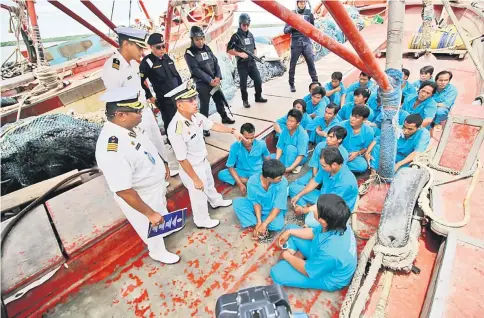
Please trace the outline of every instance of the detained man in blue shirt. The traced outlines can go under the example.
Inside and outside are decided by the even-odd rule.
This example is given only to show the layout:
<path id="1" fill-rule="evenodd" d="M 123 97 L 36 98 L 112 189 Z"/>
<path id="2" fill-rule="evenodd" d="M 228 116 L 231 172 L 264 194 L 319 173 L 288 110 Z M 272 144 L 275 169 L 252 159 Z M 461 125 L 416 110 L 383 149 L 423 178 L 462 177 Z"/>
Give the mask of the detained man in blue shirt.
<path id="1" fill-rule="evenodd" d="M 350 119 L 353 110 L 356 106 L 360 106 L 367 107 L 370 111 L 370 115 L 369 113 L 368 120 L 373 122 L 374 112 L 368 105 L 367 103 L 372 93 L 367 89 L 363 88 L 357 88 L 353 93 L 354 98 L 352 103 L 348 103 L 344 105 L 340 111 L 339 110 L 338 116 L 341 121 Z"/>
<path id="2" fill-rule="evenodd" d="M 311 93 L 311 97 L 308 101 L 307 97 L 305 97 L 306 105 L 306 110 L 309 116 L 313 119 L 318 116 L 320 117 L 324 117 L 324 110 L 327 104 L 329 104 L 329 100 L 326 96 L 326 92 L 324 88 L 319 85 L 317 85 L 312 88 Z"/>
<path id="3" fill-rule="evenodd" d="M 276 146 L 277 149 L 275 154 L 271 154 L 271 158 L 280 160 L 286 168 L 286 172 L 291 172 L 295 174 L 299 173 L 301 171 L 302 165 L 307 161 L 309 137 L 306 131 L 301 127 L 302 113 L 296 109 L 292 109 L 288 112 L 286 125 L 287 129 L 282 130 Z"/>
<path id="4" fill-rule="evenodd" d="M 418 95 L 413 96 L 404 102 L 401 108 L 410 114 L 419 114 L 423 119 L 422 127 L 429 129 L 432 122 L 435 116 L 437 109 L 437 105 L 433 97 L 436 92 L 437 88 L 437 84 L 432 81 L 424 81 L 421 85 L 418 91 Z"/>
<path id="5" fill-rule="evenodd" d="M 325 109 L 324 117 L 315 117 L 309 127 L 310 133 L 310 137 L 309 141 L 317 144 L 326 140 L 329 129 L 337 125 L 340 121 L 337 115 L 340 109 L 340 107 L 334 103 L 329 103 Z"/>
<path id="6" fill-rule="evenodd" d="M 436 114 L 434 120 L 435 125 L 439 125 L 438 129 L 441 129 L 441 122 L 446 120 L 448 117 L 448 115 L 454 104 L 457 97 L 457 90 L 455 86 L 449 83 L 452 79 L 453 75 L 450 71 L 444 71 L 446 70 L 440 72 L 436 75 L 435 79 L 437 86 L 437 90 L 433 97 L 437 105 L 437 109 Z"/>
<path id="7" fill-rule="evenodd" d="M 297 193 L 301 191 L 309 182 L 313 178 L 317 175 L 317 173 L 321 168 L 320 159 L 320 155 L 322 150 L 328 147 L 337 147 L 340 151 L 341 155 L 343 156 L 344 162 L 347 162 L 349 156 L 347 151 L 342 145 L 342 143 L 347 134 L 346 129 L 342 127 L 338 126 L 333 126 L 328 132 L 327 138 L 323 141 L 317 144 L 314 150 L 308 165 L 309 167 L 309 171 L 301 177 L 295 180 L 290 186 L 290 193 Z"/>
<path id="8" fill-rule="evenodd" d="M 285 167 L 280 161 L 273 159 L 265 160 L 262 166 L 262 172 L 250 177 L 247 184 L 247 197 L 233 200 L 233 205 L 235 213 L 241 224 L 242 228 L 255 226 L 253 233 L 255 239 L 266 236 L 268 231 L 280 231 L 283 227 L 285 222 L 284 219 L 287 209 L 287 191 L 288 183 L 287 179 L 283 176 L 285 172 Z"/>
<path id="9" fill-rule="evenodd" d="M 410 75 L 410 71 L 408 69 L 404 68 L 402 68 L 403 78 L 402 87 L 401 85 L 403 100 L 407 99 L 411 96 L 417 95 L 417 89 L 412 84 L 408 82 L 408 79 Z"/>
<path id="10" fill-rule="evenodd" d="M 351 214 L 349 208 L 339 196 L 331 194 L 322 194 L 317 201 L 317 206 L 313 207 L 311 212 L 318 221 L 318 225 L 313 228 L 302 228 L 295 225 L 288 225 L 287 230 L 278 238 L 278 243 L 284 250 L 281 255 L 281 260 L 271 270 L 270 275 L 274 282 L 279 285 L 291 287 L 323 290 L 333 292 L 341 289 L 349 285 L 357 266 L 356 240 L 353 232 L 347 222 Z"/>
<path id="11" fill-rule="evenodd" d="M 329 101 L 341 107 L 345 104 L 345 98 L 346 90 L 344 85 L 342 82 L 342 78 L 343 76 L 341 72 L 333 72 L 331 76 L 331 81 L 326 83 L 324 87 L 326 91 L 326 97 L 328 97 Z"/>
<path id="12" fill-rule="evenodd" d="M 402 167 L 407 167 L 414 160 L 416 156 L 426 151 L 430 141 L 430 135 L 429 131 L 421 126 L 423 121 L 422 117 L 418 114 L 407 115 L 403 127 L 403 135 L 397 141 L 397 151 L 395 165 L 395 172 L 399 170 Z M 368 147 L 365 157 L 370 163 L 370 167 L 373 173 L 379 168 L 380 150 L 379 138 Z"/>
<path id="13" fill-rule="evenodd" d="M 334 147 L 330 147 L 322 150 L 320 157 L 321 168 L 315 177 L 309 181 L 308 185 L 303 188 L 300 192 L 295 193 L 295 188 L 290 189 L 291 203 L 295 211 L 296 215 L 305 215 L 305 224 L 310 227 L 315 227 L 318 223 L 311 211 L 310 205 L 315 204 L 320 194 L 335 194 L 341 197 L 352 211 L 354 210 L 358 194 L 358 188 L 356 178 L 346 165 L 339 149 Z M 316 189 L 321 183 L 321 190 Z"/>
<path id="14" fill-rule="evenodd" d="M 422 83 L 426 81 L 433 81 L 432 78 L 433 73 L 434 71 L 434 67 L 430 65 L 429 65 L 422 67 L 419 72 L 421 78 L 412 83 L 412 84 L 418 91 L 420 88 Z"/>
<path id="15" fill-rule="evenodd" d="M 380 112 L 378 116 L 375 118 L 373 122 L 366 122 L 373 128 L 374 132 L 375 138 L 379 137 L 381 134 L 381 128 L 383 117 L 383 113 Z M 409 114 L 407 112 L 402 109 L 401 108 L 398 112 L 398 123 L 401 127 L 404 123 L 405 119 Z"/>
<path id="16" fill-rule="evenodd" d="M 313 119 L 307 114 L 306 109 L 306 102 L 302 99 L 296 99 L 293 103 L 293 108 L 298 110 L 302 112 L 303 116 L 301 122 L 301 126 L 307 131 L 311 126 L 313 122 Z M 279 119 L 274 123 L 273 127 L 276 132 L 276 137 L 279 137 L 282 130 L 287 128 L 286 121 L 287 123 L 287 115 L 285 115 Z"/>
<path id="17" fill-rule="evenodd" d="M 377 85 L 371 80 L 371 76 L 370 76 L 362 71 L 359 76 L 359 80 L 349 85 L 345 92 L 346 98 L 345 104 L 352 103 L 353 103 L 354 93 L 355 90 L 359 88 L 365 88 L 369 90 L 371 94 L 376 93 Z"/>
<path id="18" fill-rule="evenodd" d="M 246 193 L 246 187 L 245 185 L 250 177 L 255 174 L 260 173 L 264 160 L 270 159 L 270 154 L 264 140 L 259 140 L 255 139 L 255 127 L 250 123 L 245 123 L 240 127 L 240 132 L 245 138 L 245 140 L 237 141 L 231 145 L 226 165 L 228 169 L 224 169 L 219 172 L 218 175 L 219 180 L 232 185 L 236 184 L 244 196 Z"/>
<path id="19" fill-rule="evenodd" d="M 368 168 L 367 162 L 363 156 L 374 138 L 374 130 L 367 124 L 365 122 L 370 112 L 368 107 L 357 106 L 353 109 L 351 119 L 338 124 L 347 130 L 347 135 L 342 144 L 349 153 L 347 165 L 350 170 L 355 173 L 360 173 L 365 172 Z"/>

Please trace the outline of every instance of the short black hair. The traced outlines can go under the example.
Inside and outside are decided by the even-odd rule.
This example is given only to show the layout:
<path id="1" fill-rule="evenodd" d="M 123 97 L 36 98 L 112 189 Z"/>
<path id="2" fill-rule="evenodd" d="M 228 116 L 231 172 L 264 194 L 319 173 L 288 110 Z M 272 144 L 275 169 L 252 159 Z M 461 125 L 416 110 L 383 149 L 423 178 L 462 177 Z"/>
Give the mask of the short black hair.
<path id="1" fill-rule="evenodd" d="M 250 134 L 255 132 L 255 128 L 253 124 L 251 123 L 245 123 L 241 126 L 240 131 L 241 135 L 242 134 L 245 132 L 246 132 Z"/>
<path id="2" fill-rule="evenodd" d="M 331 76 L 332 81 L 333 80 L 337 80 L 342 81 L 343 74 L 341 72 L 337 71 L 335 72 L 333 72 Z"/>
<path id="3" fill-rule="evenodd" d="M 431 86 L 433 88 L 433 92 L 432 95 L 434 95 L 436 93 L 437 89 L 437 84 L 433 81 L 432 81 L 428 80 L 430 81 L 425 81 L 421 83 L 419 90 L 419 91 L 426 86 Z"/>
<path id="4" fill-rule="evenodd" d="M 362 73 L 361 71 L 359 76 L 364 76 L 369 78 L 367 79 L 371 79 L 371 76 L 366 73 L 362 71 Z"/>
<path id="5" fill-rule="evenodd" d="M 442 71 L 441 71 L 438 73 L 437 74 L 435 77 L 435 81 L 437 81 L 439 77 L 440 76 L 446 74 L 448 74 L 450 78 L 449 77 L 449 81 L 452 80 L 453 75 L 451 71 L 444 70 Z"/>
<path id="6" fill-rule="evenodd" d="M 287 117 L 292 117 L 296 119 L 297 123 L 300 123 L 302 119 L 303 114 L 302 113 L 302 112 L 294 108 L 288 111 Z"/>
<path id="7" fill-rule="evenodd" d="M 341 140 L 343 141 L 346 137 L 347 135 L 347 131 L 344 127 L 340 126 L 335 126 L 329 129 L 327 134 L 329 135 L 329 134 L 333 133 L 337 139 L 338 140 L 342 139 Z"/>
<path id="8" fill-rule="evenodd" d="M 352 116 L 357 116 L 362 117 L 365 119 L 367 119 L 369 117 L 370 113 L 370 109 L 366 106 L 355 106 L 352 111 Z"/>
<path id="9" fill-rule="evenodd" d="M 347 222 L 351 216 L 351 212 L 348 206 L 344 200 L 339 196 L 335 194 L 323 194 L 319 196 L 317 203 L 318 219 L 323 219 L 327 224 L 326 231 L 337 231 L 342 236 L 347 229 Z"/>
<path id="10" fill-rule="evenodd" d="M 293 104 L 293 108 L 298 104 L 299 104 L 303 107 L 303 111 L 305 114 L 307 107 L 306 102 L 302 99 L 298 99 L 294 100 Z"/>
<path id="11" fill-rule="evenodd" d="M 434 71 L 434 67 L 430 65 L 429 65 L 422 67 L 420 70 L 420 74 L 430 74 L 432 76 Z"/>
<path id="12" fill-rule="evenodd" d="M 405 122 L 409 124 L 415 124 L 418 129 L 422 124 L 423 123 L 423 119 L 420 114 L 410 114 L 412 115 L 408 115 L 405 119 Z"/>
<path id="13" fill-rule="evenodd" d="M 320 82 L 313 82 L 311 83 L 310 83 L 308 88 L 310 91 L 313 85 L 322 86 Z"/>
<path id="14" fill-rule="evenodd" d="M 339 149 L 335 147 L 327 147 L 329 148 L 325 148 L 321 151 L 320 158 L 321 160 L 323 157 L 326 164 L 331 165 L 334 163 L 341 165 L 344 163 L 344 158 L 343 158 Z"/>
<path id="15" fill-rule="evenodd" d="M 323 98 L 326 94 L 326 93 L 325 89 L 321 86 L 317 86 L 313 88 L 311 92 L 311 96 L 312 95 L 320 94 Z"/>
<path id="16" fill-rule="evenodd" d="M 278 177 L 283 176 L 286 168 L 282 162 L 276 159 L 270 159 L 263 162 L 262 171 L 262 176 L 265 178 L 270 178 L 274 179 Z"/>
<path id="17" fill-rule="evenodd" d="M 333 109 L 334 109 L 334 115 L 336 115 L 339 111 L 341 108 L 340 106 L 332 102 L 330 102 L 326 107 L 326 108 Z"/>
<path id="18" fill-rule="evenodd" d="M 365 101 L 368 101 L 369 98 L 371 94 L 372 93 L 368 90 L 370 89 L 360 87 L 356 89 L 355 90 L 353 94 L 355 96 L 362 95 L 365 99 Z"/>
<path id="19" fill-rule="evenodd" d="M 410 75 L 410 71 L 408 69 L 404 68 L 402 68 L 402 71 L 405 76 L 409 77 Z"/>

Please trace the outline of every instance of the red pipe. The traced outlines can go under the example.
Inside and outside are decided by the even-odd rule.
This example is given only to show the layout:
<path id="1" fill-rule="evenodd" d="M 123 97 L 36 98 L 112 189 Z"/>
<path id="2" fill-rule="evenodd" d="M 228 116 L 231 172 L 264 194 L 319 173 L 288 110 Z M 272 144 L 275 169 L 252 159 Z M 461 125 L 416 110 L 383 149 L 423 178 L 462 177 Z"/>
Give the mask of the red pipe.
<path id="1" fill-rule="evenodd" d="M 372 76 L 383 90 L 391 90 L 393 89 L 386 75 L 380 67 L 372 51 L 368 46 L 363 38 L 360 34 L 359 31 L 348 14 L 342 3 L 338 1 L 324 1 L 324 4 L 356 51 L 357 53 L 368 67 L 369 72 L 368 74 Z"/>
<path id="2" fill-rule="evenodd" d="M 88 0 L 81 0 L 81 3 L 84 5 L 93 13 L 107 25 L 113 32 L 116 27 L 116 25 L 103 14 L 93 3 Z"/>
<path id="3" fill-rule="evenodd" d="M 174 8 L 172 5 L 170 0 L 169 0 L 168 4 L 167 13 L 165 21 L 165 37 L 164 35 L 165 40 L 166 52 L 167 54 L 169 50 L 169 48 L 171 33 L 172 22 L 173 18 Z"/>
<path id="4" fill-rule="evenodd" d="M 153 21 L 152 21 L 148 12 L 145 6 L 143 1 L 141 0 L 138 1 L 141 7 L 141 8 L 143 11 L 151 26 L 152 28 L 153 26 Z"/>
<path id="5" fill-rule="evenodd" d="M 280 19 L 298 30 L 303 34 L 307 36 L 336 54 L 348 62 L 361 70 L 367 72 L 367 67 L 359 57 L 335 40 L 327 36 L 320 30 L 305 20 L 300 16 L 274 1 L 272 0 L 253 0 L 251 1 Z"/>
<path id="6" fill-rule="evenodd" d="M 29 15 L 32 26 L 33 27 L 38 27 L 37 17 L 35 7 L 35 2 L 33 1 L 26 1 L 27 7 L 27 11 Z"/>
<path id="7" fill-rule="evenodd" d="M 59 2 L 55 0 L 48 0 L 48 2 L 72 18 L 91 31 L 100 37 L 113 46 L 117 48 L 119 48 L 119 44 L 97 29 L 90 24 L 82 18 L 72 11 Z M 31 1 L 26 1 L 29 2 Z"/>

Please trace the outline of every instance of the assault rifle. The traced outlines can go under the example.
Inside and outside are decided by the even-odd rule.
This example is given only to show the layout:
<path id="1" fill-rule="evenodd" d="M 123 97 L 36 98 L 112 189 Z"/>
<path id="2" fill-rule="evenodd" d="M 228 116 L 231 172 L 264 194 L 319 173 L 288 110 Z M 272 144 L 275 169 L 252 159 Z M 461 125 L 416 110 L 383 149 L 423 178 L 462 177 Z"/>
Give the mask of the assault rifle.
<path id="1" fill-rule="evenodd" d="M 211 91 L 210 90 L 210 95 L 212 96 L 218 91 L 219 91 L 222 97 L 222 101 L 223 101 L 225 107 L 227 107 L 232 117 L 233 117 L 230 106 L 221 88 L 221 85 L 213 87 Z"/>
<path id="2" fill-rule="evenodd" d="M 244 48 L 234 43 L 233 42 L 233 47 L 234 47 L 240 50 L 248 55 L 248 56 L 252 58 L 256 61 L 260 63 L 265 64 L 265 61 L 260 58 L 256 56 L 252 53 L 248 51 Z"/>

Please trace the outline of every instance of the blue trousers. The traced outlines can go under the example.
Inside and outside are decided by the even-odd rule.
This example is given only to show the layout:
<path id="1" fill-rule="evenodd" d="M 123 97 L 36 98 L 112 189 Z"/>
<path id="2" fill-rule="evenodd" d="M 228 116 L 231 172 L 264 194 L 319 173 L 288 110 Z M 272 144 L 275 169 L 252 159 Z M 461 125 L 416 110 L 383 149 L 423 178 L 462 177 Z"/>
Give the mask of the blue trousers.
<path id="1" fill-rule="evenodd" d="M 242 228 L 253 226 L 257 225 L 257 220 L 253 204 L 246 198 L 238 198 L 233 200 L 233 205 L 234 211 L 241 224 Z M 274 220 L 268 225 L 268 230 L 273 231 L 280 231 L 284 227 L 286 210 L 281 210 Z M 270 214 L 271 210 L 264 210 L 263 206 L 261 218 L 263 222 Z"/>
<path id="2" fill-rule="evenodd" d="M 352 161 L 348 161 L 347 164 L 348 168 L 353 172 L 360 173 L 364 172 L 368 169 L 368 165 L 365 158 L 362 156 L 358 156 Z"/>
<path id="3" fill-rule="evenodd" d="M 219 180 L 223 182 L 227 183 L 231 185 L 235 185 L 235 180 L 230 173 L 228 169 L 224 169 L 220 171 L 219 170 L 218 176 Z M 234 168 L 239 176 L 243 178 L 248 178 L 257 173 L 256 171 L 252 171 L 240 169 L 238 168 Z"/>
<path id="4" fill-rule="evenodd" d="M 272 267 L 270 274 L 273 281 L 277 284 L 290 287 L 313 289 L 329 290 L 322 280 L 310 278 L 301 273 L 284 260 L 280 260 L 276 265 Z M 305 240 L 292 236 L 291 236 L 287 242 L 288 248 L 302 253 L 306 259 L 310 256 L 310 252 L 311 240 Z M 286 229 L 296 229 L 300 228 L 298 225 L 289 224 Z"/>
<path id="5" fill-rule="evenodd" d="M 308 204 L 316 204 L 318 199 L 320 195 L 320 190 L 315 189 L 309 193 L 301 197 L 297 202 L 298 205 L 304 207 Z M 289 196 L 292 198 L 304 189 L 305 185 L 300 184 L 293 182 L 289 187 Z M 305 224 L 310 227 L 316 227 L 319 223 L 315 218 L 312 212 L 305 215 Z"/>
<path id="6" fill-rule="evenodd" d="M 292 145 L 289 145 L 284 149 L 280 159 L 279 160 L 283 163 L 286 168 L 291 166 L 294 162 L 298 156 L 298 152 L 296 147 Z M 303 165 L 306 161 L 307 159 L 305 156 L 299 165 Z M 276 154 L 274 153 L 275 154 L 271 154 L 271 158 L 274 159 L 276 158 Z"/>
<path id="7" fill-rule="evenodd" d="M 310 170 L 302 176 L 294 181 L 293 184 L 297 184 L 296 183 L 301 185 L 306 186 L 310 181 L 313 177 L 312 170 L 314 169 L 310 168 Z"/>
<path id="8" fill-rule="evenodd" d="M 437 111 L 435 116 L 434 118 L 434 122 L 435 124 L 439 124 L 443 121 L 447 120 L 450 109 L 445 107 L 437 107 Z"/>

